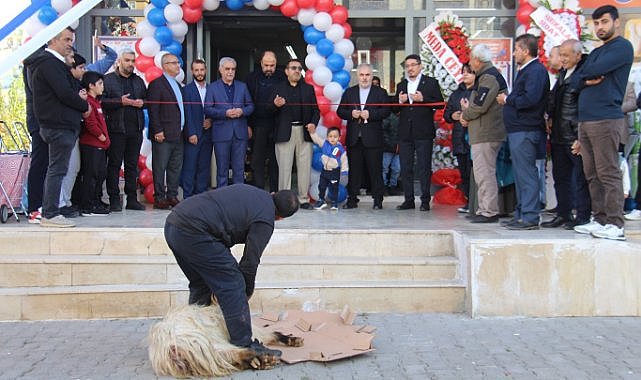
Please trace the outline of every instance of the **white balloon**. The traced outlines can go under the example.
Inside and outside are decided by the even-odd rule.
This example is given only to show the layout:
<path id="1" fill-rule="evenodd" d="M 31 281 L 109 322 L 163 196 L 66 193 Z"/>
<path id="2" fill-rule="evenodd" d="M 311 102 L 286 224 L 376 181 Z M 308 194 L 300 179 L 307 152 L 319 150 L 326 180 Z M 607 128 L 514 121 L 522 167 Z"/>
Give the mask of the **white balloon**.
<path id="1" fill-rule="evenodd" d="M 265 10 L 269 8 L 270 6 L 269 2 L 266 0 L 253 0 L 253 6 L 258 10 Z"/>
<path id="2" fill-rule="evenodd" d="M 343 92 L 343 88 L 342 87 L 339 83 L 333 81 L 324 86 L 323 91 L 323 95 L 332 101 L 332 103 L 339 102 L 341 98 Z"/>
<path id="3" fill-rule="evenodd" d="M 138 23 L 137 22 L 136 29 L 137 35 L 143 38 L 146 37 L 153 37 L 156 29 L 156 27 L 150 24 L 147 20 L 144 20 Z"/>
<path id="4" fill-rule="evenodd" d="M 172 35 L 173 35 L 175 39 L 179 37 L 183 37 L 187 34 L 188 30 L 188 26 L 186 22 L 182 20 L 179 21 L 175 23 L 171 23 L 166 26 L 172 31 Z"/>
<path id="5" fill-rule="evenodd" d="M 180 83 L 184 83 L 183 82 L 185 78 L 185 73 L 181 67 L 179 74 L 178 74 L 175 79 Z"/>
<path id="6" fill-rule="evenodd" d="M 541 6 L 540 0 L 528 0 L 529 3 L 532 7 L 537 8 Z"/>
<path id="7" fill-rule="evenodd" d="M 144 12 L 144 17 L 147 18 L 148 13 L 153 9 L 156 7 L 154 5 L 150 3 L 144 9 L 143 14 Z"/>
<path id="8" fill-rule="evenodd" d="M 77 19 L 73 21 L 69 26 L 71 29 L 76 30 L 78 28 L 79 24 L 79 20 Z"/>
<path id="9" fill-rule="evenodd" d="M 308 54 L 306 58 L 305 59 L 305 65 L 311 70 L 315 70 L 319 67 L 324 67 L 325 65 L 325 58 L 323 57 L 319 54 L 314 52 L 315 53 Z"/>
<path id="10" fill-rule="evenodd" d="M 146 138 L 144 138 L 141 147 L 140 154 L 146 157 L 152 154 L 152 145 L 150 140 Z"/>
<path id="11" fill-rule="evenodd" d="M 141 40 L 139 45 L 139 49 L 142 54 L 151 57 L 156 55 L 160 50 L 160 45 L 155 38 L 151 37 L 146 37 Z"/>
<path id="12" fill-rule="evenodd" d="M 317 13 L 315 9 L 310 8 L 306 8 L 304 9 L 300 9 L 297 15 L 298 20 L 301 25 L 305 26 L 312 25 L 314 17 Z"/>
<path id="13" fill-rule="evenodd" d="M 59 13 L 57 14 L 62 14 L 66 12 L 72 8 L 73 4 L 71 0 L 52 0 L 51 2 L 51 6 Z"/>
<path id="14" fill-rule="evenodd" d="M 306 50 L 308 54 L 316 53 L 316 46 L 312 44 L 308 44 Z"/>
<path id="15" fill-rule="evenodd" d="M 150 152 L 150 154 L 146 156 L 146 159 L 145 164 L 148 170 L 153 171 L 152 167 L 152 155 Z"/>
<path id="16" fill-rule="evenodd" d="M 319 125 L 316 128 L 316 134 L 323 139 L 325 139 L 327 134 L 327 129 L 325 126 Z"/>
<path id="17" fill-rule="evenodd" d="M 181 6 L 184 2 L 184 0 L 169 0 L 170 3 L 177 5 Z"/>
<path id="18" fill-rule="evenodd" d="M 166 19 L 168 23 L 175 23 L 182 20 L 183 16 L 183 12 L 181 7 L 175 4 L 169 4 L 167 5 L 166 5 L 163 12 L 164 12 L 165 19 Z"/>
<path id="19" fill-rule="evenodd" d="M 204 10 L 212 11 L 218 9 L 220 4 L 220 1 L 218 0 L 204 0 L 203 4 L 202 6 Z"/>
<path id="20" fill-rule="evenodd" d="M 46 27 L 38 18 L 36 13 L 34 15 L 28 18 L 23 25 L 25 32 L 30 36 L 34 36 L 40 31 Z"/>
<path id="21" fill-rule="evenodd" d="M 170 52 L 162 50 L 155 54 L 154 59 L 154 63 L 158 68 L 162 69 L 162 57 Z"/>
<path id="22" fill-rule="evenodd" d="M 337 101 L 336 103 L 332 103 L 330 106 L 330 110 L 334 112 L 336 112 L 339 106 L 339 104 Z"/>
<path id="23" fill-rule="evenodd" d="M 351 56 L 354 50 L 354 46 L 352 42 L 350 40 L 346 39 L 340 39 L 339 41 L 335 42 L 334 47 L 334 52 L 339 54 L 345 57 Z"/>
<path id="24" fill-rule="evenodd" d="M 515 37 L 517 37 L 526 33 L 525 25 L 519 25 L 516 29 L 515 33 Z"/>
<path id="25" fill-rule="evenodd" d="M 313 18 L 313 24 L 316 29 L 320 31 L 327 31 L 330 27 L 332 24 L 332 17 L 326 12 L 318 12 Z"/>
<path id="26" fill-rule="evenodd" d="M 184 35 L 182 36 L 178 36 L 174 37 L 174 40 L 181 44 L 185 41 L 185 37 L 187 36 Z"/>
<path id="27" fill-rule="evenodd" d="M 345 29 L 340 25 L 338 24 L 332 24 L 328 30 L 326 32 L 326 38 L 333 42 L 336 42 L 344 38 Z"/>
<path id="28" fill-rule="evenodd" d="M 313 72 L 313 79 L 316 84 L 321 86 L 325 86 L 331 82 L 332 77 L 332 73 L 330 69 L 325 66 L 323 66 L 316 68 Z"/>
<path id="29" fill-rule="evenodd" d="M 267 1 L 271 4 L 269 5 L 279 6 L 283 4 L 284 2 L 284 0 L 269 0 Z"/>
<path id="30" fill-rule="evenodd" d="M 541 35 L 541 31 L 540 29 L 535 27 L 532 27 L 527 30 L 527 33 L 531 34 L 536 37 L 539 37 Z"/>
<path id="31" fill-rule="evenodd" d="M 345 70 L 349 72 L 354 68 L 354 64 L 352 59 L 351 56 L 346 58 L 345 59 L 345 64 L 343 68 Z"/>

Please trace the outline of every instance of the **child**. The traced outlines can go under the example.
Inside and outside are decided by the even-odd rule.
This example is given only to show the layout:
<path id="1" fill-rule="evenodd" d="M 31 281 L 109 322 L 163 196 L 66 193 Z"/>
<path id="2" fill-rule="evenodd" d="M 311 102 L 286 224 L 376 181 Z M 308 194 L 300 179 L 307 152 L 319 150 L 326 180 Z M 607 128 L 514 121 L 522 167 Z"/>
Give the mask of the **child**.
<path id="1" fill-rule="evenodd" d="M 82 195 L 81 200 L 81 215 L 86 216 L 103 216 L 109 214 L 109 210 L 102 205 L 98 196 L 102 191 L 102 183 L 106 176 L 106 151 L 110 145 L 106 124 L 100 103 L 96 98 L 104 93 L 103 75 L 89 70 L 83 76 L 81 82 L 82 87 L 88 92 L 87 101 L 91 108 L 91 113 L 84 120 L 79 139 L 81 158 Z"/>
<path id="2" fill-rule="evenodd" d="M 319 198 L 313 207 L 318 210 L 325 208 L 327 206 L 324 200 L 327 187 L 330 186 L 330 192 L 333 196 L 331 210 L 338 210 L 338 187 L 341 176 L 346 176 L 348 171 L 348 165 L 346 151 L 339 141 L 340 135 L 340 129 L 333 127 L 328 129 L 327 134 L 327 138 L 324 140 L 315 133 L 315 127 L 310 127 L 308 130 L 313 141 L 315 143 L 322 148 L 322 154 L 321 158 L 323 166 L 319 181 Z"/>
<path id="3" fill-rule="evenodd" d="M 392 112 L 387 118 L 383 120 L 384 149 L 383 153 L 382 170 L 383 182 L 386 189 L 387 195 L 398 195 L 401 193 L 398 188 L 398 181 L 400 173 L 400 161 L 398 139 L 398 128 L 399 120 L 398 113 Z"/>

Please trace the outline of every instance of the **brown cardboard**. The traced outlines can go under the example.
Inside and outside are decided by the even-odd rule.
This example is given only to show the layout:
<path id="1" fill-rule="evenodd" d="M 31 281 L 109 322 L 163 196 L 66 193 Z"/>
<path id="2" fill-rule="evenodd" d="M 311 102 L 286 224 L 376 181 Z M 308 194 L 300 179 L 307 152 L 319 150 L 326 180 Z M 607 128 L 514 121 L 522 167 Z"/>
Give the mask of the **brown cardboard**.
<path id="1" fill-rule="evenodd" d="M 351 325 L 356 315 L 346 307 L 340 314 L 321 311 L 313 312 L 307 312 L 295 310 L 289 310 L 281 315 L 280 320 L 274 322 L 273 314 L 257 317 L 257 324 L 264 326 L 265 331 L 278 331 L 282 333 L 302 337 L 304 341 L 303 347 L 287 347 L 276 344 L 268 347 L 282 351 L 281 361 L 291 364 L 306 361 L 316 361 L 325 362 L 354 356 L 373 351 L 372 344 L 375 328 L 371 326 L 355 326 Z"/>

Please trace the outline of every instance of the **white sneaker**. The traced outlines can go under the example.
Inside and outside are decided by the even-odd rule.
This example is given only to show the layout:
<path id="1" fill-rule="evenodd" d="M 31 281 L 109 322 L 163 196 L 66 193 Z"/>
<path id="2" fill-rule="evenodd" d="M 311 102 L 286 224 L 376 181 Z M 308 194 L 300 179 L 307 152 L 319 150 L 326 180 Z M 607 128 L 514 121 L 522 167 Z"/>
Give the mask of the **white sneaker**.
<path id="1" fill-rule="evenodd" d="M 42 217 L 40 224 L 41 226 L 46 227 L 66 228 L 75 226 L 74 222 L 66 218 L 62 215 L 58 215 L 52 218 L 48 218 Z"/>
<path id="2" fill-rule="evenodd" d="M 633 209 L 630 213 L 624 215 L 624 218 L 627 220 L 636 221 L 640 221 L 641 219 L 641 210 L 637 209 Z"/>
<path id="3" fill-rule="evenodd" d="M 625 240 L 624 231 L 623 227 L 620 228 L 615 225 L 611 224 L 607 224 L 598 230 L 592 231 L 592 236 L 597 238 L 601 238 L 615 240 Z"/>
<path id="4" fill-rule="evenodd" d="M 604 226 L 597 222 L 593 220 L 586 224 L 576 226 L 574 227 L 574 231 L 582 234 L 590 234 L 594 231 L 598 230 L 604 227 Z"/>

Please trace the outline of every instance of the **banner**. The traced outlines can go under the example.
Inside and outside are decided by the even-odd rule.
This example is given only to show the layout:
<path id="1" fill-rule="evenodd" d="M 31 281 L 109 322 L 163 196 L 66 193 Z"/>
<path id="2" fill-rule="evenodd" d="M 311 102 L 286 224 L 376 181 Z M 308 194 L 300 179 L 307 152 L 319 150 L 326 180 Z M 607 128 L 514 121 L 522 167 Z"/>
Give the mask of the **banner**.
<path id="1" fill-rule="evenodd" d="M 554 46 L 559 45 L 569 39 L 578 39 L 578 36 L 569 29 L 557 15 L 553 13 L 545 7 L 540 7 L 530 14 L 530 16 L 537 26 L 545 33 L 546 37 L 551 38 L 554 42 Z"/>
<path id="2" fill-rule="evenodd" d="M 622 8 L 641 7 L 641 0 L 616 0 L 608 2 L 618 8 Z M 590 9 L 590 8 L 594 9 L 606 4 L 603 0 L 579 0 L 580 7 L 584 9 Z"/>
<path id="3" fill-rule="evenodd" d="M 441 37 L 439 32 L 436 29 L 437 23 L 432 23 L 426 27 L 423 31 L 419 33 L 419 37 L 424 41 L 426 45 L 451 76 L 455 79 L 457 83 L 461 83 L 462 79 L 461 69 L 462 65 L 457 56 Z"/>

